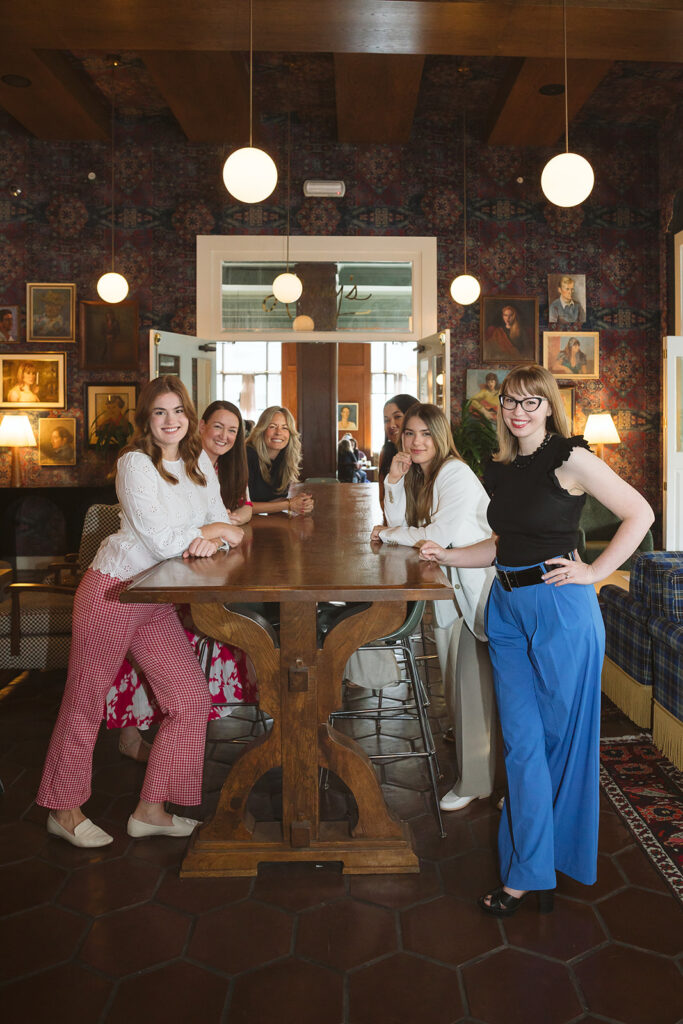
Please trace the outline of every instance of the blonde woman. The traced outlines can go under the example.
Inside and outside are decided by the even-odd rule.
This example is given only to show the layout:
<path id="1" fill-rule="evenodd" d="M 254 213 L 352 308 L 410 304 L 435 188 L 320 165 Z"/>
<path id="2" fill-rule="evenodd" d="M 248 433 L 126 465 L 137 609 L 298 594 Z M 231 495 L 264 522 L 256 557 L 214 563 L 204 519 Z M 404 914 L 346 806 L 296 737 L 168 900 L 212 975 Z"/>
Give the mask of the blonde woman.
<path id="1" fill-rule="evenodd" d="M 445 548 L 477 542 L 491 536 L 486 517 L 488 498 L 479 480 L 457 453 L 445 414 L 435 405 L 417 403 L 406 412 L 400 442 L 401 448 L 393 458 L 385 482 L 385 514 L 387 526 L 378 525 L 372 530 L 371 540 L 419 547 L 430 539 Z M 456 741 L 458 779 L 453 787 L 439 802 L 443 811 L 464 810 L 474 799 L 489 797 L 493 788 L 495 765 L 495 714 L 492 677 L 484 629 L 484 611 L 494 572 L 489 567 L 451 571 L 455 600 L 434 602 L 435 635 L 447 703 Z"/>
<path id="2" fill-rule="evenodd" d="M 591 452 L 583 437 L 570 437 L 557 383 L 549 371 L 533 363 L 513 369 L 502 383 L 498 423 L 499 451 L 483 479 L 491 498 L 487 517 L 494 534 L 476 544 L 449 550 L 431 540 L 421 548 L 421 557 L 463 570 L 496 563 L 496 576 L 487 606 L 486 626 L 505 749 L 507 796 L 498 836 L 501 885 L 481 897 L 478 903 L 487 914 L 510 917 L 530 890 L 537 890 L 539 911 L 551 911 L 557 870 L 587 885 L 596 882 L 599 797 L 600 678 L 604 652 L 604 629 L 594 586 L 630 557 L 654 519 L 648 502 Z M 578 525 L 586 494 L 591 494 L 623 521 L 607 547 L 591 565 L 582 563 L 577 555 Z"/>
<path id="3" fill-rule="evenodd" d="M 301 463 L 301 439 L 290 411 L 284 407 L 271 406 L 264 411 L 247 439 L 248 487 L 255 514 L 285 511 L 291 514 L 306 514 L 312 512 L 314 505 L 312 495 L 303 491 L 289 497 L 290 489 L 298 480 Z"/>

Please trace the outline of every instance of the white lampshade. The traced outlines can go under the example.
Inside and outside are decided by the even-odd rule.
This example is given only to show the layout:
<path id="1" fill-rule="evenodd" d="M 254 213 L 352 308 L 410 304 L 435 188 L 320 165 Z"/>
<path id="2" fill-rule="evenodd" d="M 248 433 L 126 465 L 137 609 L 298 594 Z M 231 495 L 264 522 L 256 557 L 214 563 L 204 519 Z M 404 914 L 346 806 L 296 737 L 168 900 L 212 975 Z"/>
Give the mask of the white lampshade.
<path id="1" fill-rule="evenodd" d="M 303 291 L 303 285 L 299 277 L 295 274 L 287 272 L 277 276 L 273 282 L 272 289 L 276 299 L 284 304 L 296 302 L 300 297 Z"/>
<path id="2" fill-rule="evenodd" d="M 314 319 L 307 315 L 301 314 L 294 319 L 292 326 L 294 331 L 300 332 L 309 331 L 313 331 L 315 328 Z"/>
<path id="3" fill-rule="evenodd" d="M 583 433 L 585 440 L 590 444 L 619 444 L 621 441 L 612 417 L 609 413 L 602 413 L 598 414 L 590 414 L 587 419 Z"/>
<path id="4" fill-rule="evenodd" d="M 575 153 L 561 153 L 551 159 L 544 167 L 541 177 L 541 183 L 542 191 L 550 202 L 561 207 L 573 207 L 584 201 L 591 193 L 594 183 L 594 172 L 589 162 L 583 157 Z"/>
<path id="5" fill-rule="evenodd" d="M 450 292 L 453 299 L 458 303 L 464 305 L 468 305 L 474 302 L 479 297 L 481 289 L 478 280 L 474 277 L 468 274 L 464 274 L 456 277 L 452 282 L 450 288 Z"/>
<path id="6" fill-rule="evenodd" d="M 276 165 L 270 156 L 262 150 L 251 146 L 241 148 L 233 152 L 226 160 L 223 169 L 223 178 L 226 189 L 236 199 L 245 203 L 258 203 L 267 198 L 276 187 L 278 176 Z"/>
<path id="7" fill-rule="evenodd" d="M 36 446 L 36 441 L 28 416 L 24 414 L 20 415 L 6 414 L 0 423 L 0 446 L 5 447 L 13 447 Z"/>
<path id="8" fill-rule="evenodd" d="M 113 272 L 109 272 L 101 276 L 98 281 L 96 287 L 97 292 L 103 301 L 113 304 L 120 302 L 125 298 L 129 290 L 129 286 L 127 280 L 120 274 Z"/>

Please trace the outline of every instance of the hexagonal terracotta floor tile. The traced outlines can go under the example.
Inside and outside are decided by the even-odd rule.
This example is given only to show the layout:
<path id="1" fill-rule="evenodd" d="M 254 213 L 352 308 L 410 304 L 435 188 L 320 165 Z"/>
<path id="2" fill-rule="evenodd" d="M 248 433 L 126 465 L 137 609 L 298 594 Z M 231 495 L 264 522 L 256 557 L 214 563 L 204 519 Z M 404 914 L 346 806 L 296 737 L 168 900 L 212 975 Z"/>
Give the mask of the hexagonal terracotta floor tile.
<path id="1" fill-rule="evenodd" d="M 420 864 L 420 873 L 410 874 L 361 875 L 348 876 L 349 892 L 352 897 L 392 908 L 405 907 L 436 895 L 440 892 L 441 888 L 439 877 L 434 864 L 423 860 Z"/>
<path id="2" fill-rule="evenodd" d="M 0 929 L 0 980 L 16 979 L 25 974 L 47 969 L 73 955 L 80 940 L 89 925 L 86 919 L 69 911 L 52 906 L 43 906 L 15 916 Z"/>
<path id="3" fill-rule="evenodd" d="M 557 874 L 557 889 L 558 893 L 586 902 L 593 903 L 601 899 L 605 896 L 624 886 L 624 879 L 620 874 L 611 856 L 604 854 L 598 854 L 597 871 L 597 882 L 592 885 L 585 885 L 559 872 Z"/>
<path id="4" fill-rule="evenodd" d="M 35 855 L 46 845 L 48 838 L 45 828 L 28 821 L 17 821 L 0 827 L 0 864 L 6 864 L 18 861 Z"/>
<path id="5" fill-rule="evenodd" d="M 368 962 L 395 950 L 398 943 L 394 915 L 388 910 L 347 899 L 301 913 L 299 919 L 295 953 L 299 956 L 343 970 Z"/>
<path id="6" fill-rule="evenodd" d="M 338 865 L 322 864 L 265 864 L 260 866 L 253 892 L 254 898 L 295 911 L 343 897 L 346 893 L 344 878 Z"/>
<path id="7" fill-rule="evenodd" d="M 614 945 L 610 945 L 586 957 L 575 966 L 575 972 L 591 1012 L 627 1024 L 675 1024 L 683 1018 L 683 977 L 673 961 L 653 954 Z"/>
<path id="8" fill-rule="evenodd" d="M 431 794 L 389 784 L 383 784 L 382 791 L 387 805 L 394 814 L 403 820 L 407 820 L 421 816 L 425 810 L 425 797 L 431 810 L 432 804 L 432 798 Z M 438 828 L 435 817 L 433 817 L 434 827 L 438 835 Z"/>
<path id="9" fill-rule="evenodd" d="M 606 853 L 614 853 L 625 848 L 631 844 L 632 840 L 630 833 L 620 817 L 616 813 L 603 811 L 600 816 L 599 841 L 599 851 Z"/>
<path id="10" fill-rule="evenodd" d="M 445 838 L 440 837 L 433 814 L 429 813 L 411 821 L 410 825 L 415 851 L 421 859 L 433 861 L 441 861 L 460 854 L 474 846 L 468 819 L 453 814 L 447 814 L 443 815 L 444 827 L 447 834 Z"/>
<path id="11" fill-rule="evenodd" d="M 557 897 L 554 911 L 549 914 L 539 914 L 536 909 L 535 897 L 530 896 L 513 917 L 503 921 L 504 929 L 510 944 L 565 961 L 568 961 L 605 941 L 606 935 L 592 906 Z"/>
<path id="12" fill-rule="evenodd" d="M 118 977 L 140 971 L 175 958 L 182 953 L 191 922 L 187 916 L 156 905 L 146 904 L 141 906 L 106 915 L 95 920 L 80 953 L 81 961 L 104 973 Z"/>
<path id="13" fill-rule="evenodd" d="M 613 895 L 600 902 L 598 907 L 613 938 L 621 942 L 671 956 L 678 956 L 683 950 L 683 909 L 675 897 L 630 888 Z"/>
<path id="14" fill-rule="evenodd" d="M 122 981 L 117 990 L 112 1006 L 107 1015 L 107 1024 L 129 1024 L 145 1020 L 151 1024 L 162 1021 L 166 1024 L 192 1024 L 199 1021 L 214 1022 L 221 1020 L 229 984 L 226 978 L 188 963 L 176 962 Z"/>
<path id="15" fill-rule="evenodd" d="M 77 1016 L 79 1021 L 100 1021 L 113 983 L 78 966 L 67 964 L 39 974 L 35 974 L 4 987 L 2 991 L 2 1019 L 9 1022 L 49 1021 L 64 1020 L 73 1015 L 74 998 L 77 998 Z"/>
<path id="16" fill-rule="evenodd" d="M 631 884 L 661 892 L 670 893 L 669 887 L 664 879 L 653 865 L 645 853 L 639 846 L 634 845 L 614 855 L 615 860 Z"/>
<path id="17" fill-rule="evenodd" d="M 66 873 L 54 865 L 31 859 L 0 867 L 0 893 L 2 893 L 2 913 L 7 914 L 14 913 L 52 900 L 64 881 Z"/>
<path id="18" fill-rule="evenodd" d="M 160 873 L 160 869 L 133 858 L 122 857 L 114 860 L 99 863 L 74 871 L 60 895 L 59 902 L 63 905 L 95 915 L 133 905 L 151 898 L 158 883 Z"/>
<path id="19" fill-rule="evenodd" d="M 457 971 L 452 968 L 435 964 L 416 956 L 397 954 L 352 974 L 349 978 L 349 1019 L 355 1024 L 412 1024 L 419 1021 L 431 1024 L 451 1024 L 463 1015 L 463 1009 Z"/>
<path id="20" fill-rule="evenodd" d="M 479 963 L 463 968 L 463 976 L 472 1016 L 489 1024 L 529 1024 L 530 1020 L 547 1024 L 564 1024 L 578 1016 L 582 1008 L 567 968 L 563 965 L 553 963 L 544 958 L 516 950 L 504 949 Z"/>
<path id="21" fill-rule="evenodd" d="M 250 899 L 201 916 L 197 922 L 187 954 L 192 958 L 231 974 L 237 974 L 286 955 L 290 952 L 293 919 L 291 915 L 274 907 L 264 905 Z"/>
<path id="22" fill-rule="evenodd" d="M 220 878 L 181 878 L 175 870 L 167 871 L 161 884 L 155 895 L 155 902 L 174 907 L 193 914 L 211 910 L 244 899 L 250 894 L 253 882 L 250 877 Z"/>
<path id="23" fill-rule="evenodd" d="M 479 956 L 501 945 L 502 940 L 498 922 L 493 918 L 484 914 L 476 905 L 459 900 L 452 896 L 444 896 L 404 911 L 401 916 L 403 943 L 406 950 L 448 963 L 459 964 Z"/>
<path id="24" fill-rule="evenodd" d="M 226 1019 L 232 1024 L 254 1024 L 276 1019 L 279 1024 L 339 1024 L 343 1019 L 343 992 L 342 977 L 329 969 L 291 958 L 237 978 Z"/>
<path id="25" fill-rule="evenodd" d="M 493 850 L 474 849 L 452 858 L 441 864 L 441 873 L 446 891 L 468 902 L 475 903 L 480 896 L 498 884 L 498 867 L 497 856 Z"/>

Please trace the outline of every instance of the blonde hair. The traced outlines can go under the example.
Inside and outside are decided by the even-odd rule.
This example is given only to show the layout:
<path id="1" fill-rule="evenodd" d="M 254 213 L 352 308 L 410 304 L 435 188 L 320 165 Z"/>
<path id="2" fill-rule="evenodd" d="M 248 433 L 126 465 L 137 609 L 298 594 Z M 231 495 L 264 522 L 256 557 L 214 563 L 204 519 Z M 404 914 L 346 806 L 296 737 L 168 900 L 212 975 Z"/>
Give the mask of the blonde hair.
<path id="1" fill-rule="evenodd" d="M 441 468 L 448 460 L 455 459 L 463 461 L 454 444 L 449 422 L 441 409 L 433 404 L 414 403 L 405 413 L 401 439 L 401 448 L 404 434 L 409 425 L 415 418 L 419 418 L 428 428 L 436 450 L 435 455 L 425 475 L 420 466 L 413 463 L 405 476 L 406 512 L 406 521 L 409 526 L 419 526 L 429 524 L 432 504 L 434 483 Z"/>
<path id="2" fill-rule="evenodd" d="M 557 382 L 550 372 L 537 364 L 532 363 L 515 367 L 505 378 L 501 386 L 500 395 L 505 396 L 511 391 L 547 399 L 550 407 L 550 412 L 547 418 L 547 430 L 563 437 L 571 436 Z M 497 429 L 499 448 L 493 459 L 504 464 L 514 461 L 519 451 L 517 438 L 511 433 L 504 421 L 503 415 L 497 417 Z"/>
<path id="3" fill-rule="evenodd" d="M 297 430 L 294 419 L 290 411 L 285 407 L 271 406 L 264 410 L 247 438 L 247 445 L 253 447 L 257 454 L 260 472 L 265 482 L 275 487 L 282 493 L 286 493 L 291 484 L 298 481 L 302 455 L 301 437 Z M 280 482 L 271 480 L 272 458 L 268 451 L 265 441 L 265 433 L 273 418 L 278 412 L 284 416 L 289 433 L 289 442 L 283 450 L 284 454 L 281 478 Z"/>
<path id="4" fill-rule="evenodd" d="M 198 432 L 198 418 L 192 401 L 181 379 L 173 374 L 150 380 L 141 390 L 134 415 L 135 426 L 133 435 L 128 445 L 121 451 L 121 455 L 133 451 L 141 451 L 150 457 L 155 467 L 163 479 L 172 484 L 177 484 L 179 480 L 164 468 L 162 450 L 151 435 L 150 426 L 152 411 L 158 398 L 169 393 L 176 395 L 188 420 L 188 430 L 178 445 L 178 455 L 184 462 L 187 475 L 194 483 L 206 487 L 206 478 L 197 464 L 203 449 Z"/>

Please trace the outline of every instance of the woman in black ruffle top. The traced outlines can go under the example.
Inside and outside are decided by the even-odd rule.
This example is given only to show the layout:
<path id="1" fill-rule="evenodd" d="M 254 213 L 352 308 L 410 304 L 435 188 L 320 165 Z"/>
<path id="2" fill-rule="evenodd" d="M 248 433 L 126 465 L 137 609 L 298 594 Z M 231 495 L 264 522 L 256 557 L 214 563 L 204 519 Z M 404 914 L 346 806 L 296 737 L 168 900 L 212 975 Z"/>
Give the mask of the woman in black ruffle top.
<path id="1" fill-rule="evenodd" d="M 507 793 L 499 830 L 499 856 L 502 885 L 479 899 L 483 911 L 503 917 L 514 913 L 528 891 L 539 892 L 539 910 L 551 910 L 556 869 L 587 885 L 595 883 L 597 863 L 600 680 L 604 649 L 604 629 L 594 588 L 633 553 L 655 517 L 646 501 L 593 453 L 582 437 L 570 437 L 557 383 L 549 371 L 532 363 L 512 370 L 502 383 L 498 421 L 499 451 L 485 473 L 484 484 L 491 497 L 487 516 L 493 532 L 490 539 L 466 548 L 446 550 L 429 541 L 421 548 L 421 557 L 461 568 L 496 564 L 497 573 L 487 605 L 486 626 L 505 750 Z M 609 544 L 593 564 L 583 564 L 576 553 L 579 518 L 588 492 L 623 521 Z"/>

